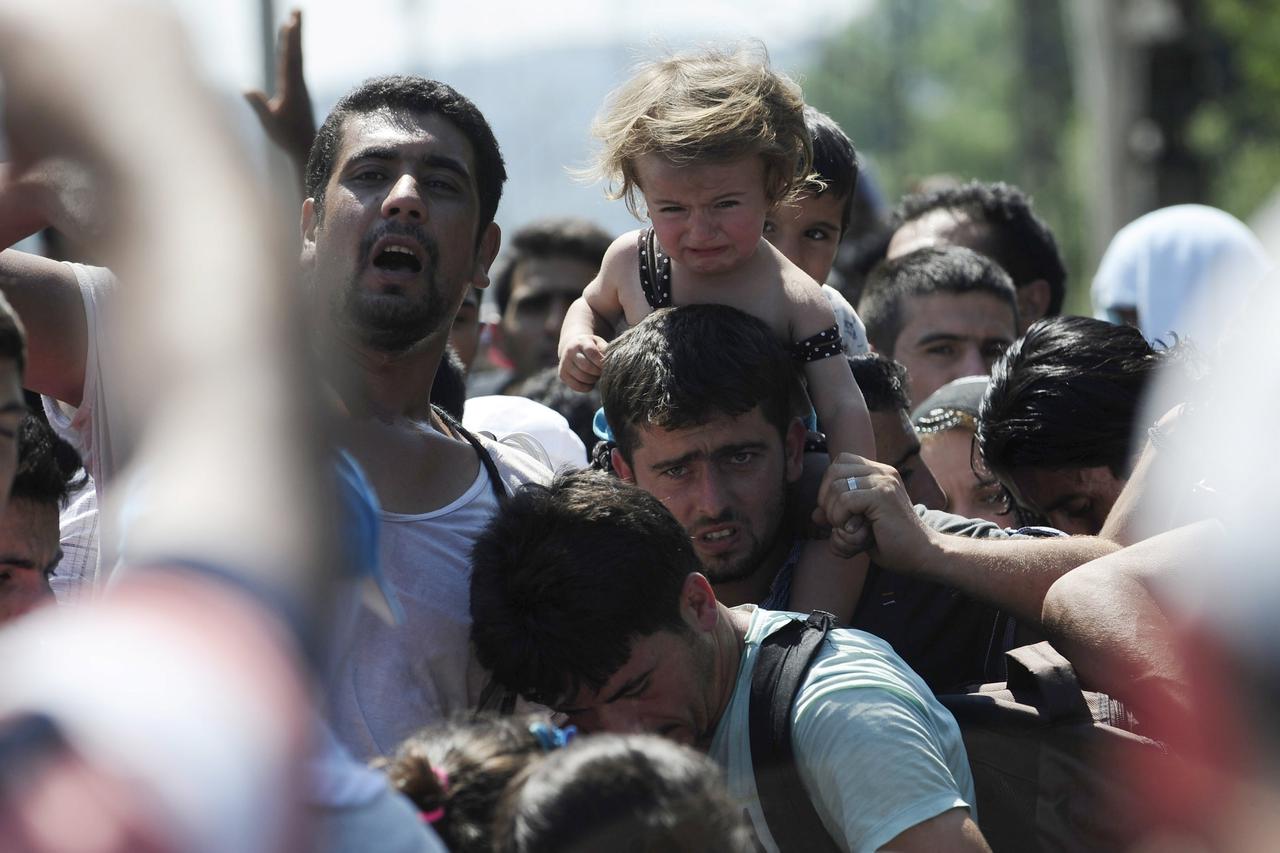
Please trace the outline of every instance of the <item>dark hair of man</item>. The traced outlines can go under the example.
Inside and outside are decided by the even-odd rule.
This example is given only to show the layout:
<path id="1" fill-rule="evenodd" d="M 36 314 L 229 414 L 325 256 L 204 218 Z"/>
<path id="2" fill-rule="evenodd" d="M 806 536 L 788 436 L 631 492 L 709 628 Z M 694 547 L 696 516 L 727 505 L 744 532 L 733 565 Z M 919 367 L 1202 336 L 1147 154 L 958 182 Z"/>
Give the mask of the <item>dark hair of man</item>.
<path id="1" fill-rule="evenodd" d="M 542 704 L 558 708 L 585 687 L 598 691 L 628 659 L 632 641 L 662 629 L 683 630 L 678 601 L 686 576 L 701 569 L 685 531 L 655 497 L 608 474 L 587 470 L 558 475 L 549 488 L 534 483 L 522 487 L 501 507 L 473 547 L 471 596 L 472 638 L 480 662 L 505 687 Z"/>
<path id="2" fill-rule="evenodd" d="M 907 380 L 907 370 L 901 363 L 877 353 L 865 353 L 848 359 L 855 380 L 870 412 L 897 411 L 910 412 L 910 401 L 906 390 Z"/>
<path id="3" fill-rule="evenodd" d="M 820 195 L 830 194 L 845 199 L 841 216 L 841 232 L 847 229 L 850 219 L 858 176 L 857 154 L 851 141 L 835 121 L 825 114 L 810 106 L 806 106 L 804 112 L 805 123 L 812 139 L 813 151 L 813 170 L 826 184 Z"/>
<path id="4" fill-rule="evenodd" d="M 797 373 L 787 352 L 764 322 L 736 309 L 723 305 L 701 304 L 656 311 L 612 342 L 608 349 L 598 387 L 611 430 L 623 457 L 629 461 L 639 440 L 638 429 L 654 427 L 669 430 L 698 426 L 720 416 L 737 417 L 761 406 L 765 419 L 784 435 L 791 421 L 791 407 L 798 389 Z"/>
<path id="5" fill-rule="evenodd" d="M 26 336 L 24 328 L 16 313 L 1 293 L 0 296 L 0 359 L 8 359 L 15 362 L 20 376 L 25 373 L 26 359 L 26 348 L 25 344 Z"/>
<path id="6" fill-rule="evenodd" d="M 869 341 L 881 353 L 891 356 L 897 339 L 906 323 L 906 301 L 910 298 L 927 296 L 939 293 L 958 295 L 976 292 L 991 294 L 1009 305 L 1016 326 L 1016 294 L 1008 274 L 992 259 L 960 246 L 942 245 L 920 249 L 882 263 L 872 272 L 856 311 L 865 324 Z"/>
<path id="7" fill-rule="evenodd" d="M 416 76 L 392 75 L 368 79 L 341 99 L 326 118 L 317 133 L 307 161 L 305 189 L 307 196 L 314 199 L 317 221 L 322 217 L 325 193 L 342 140 L 343 129 L 348 117 L 379 112 L 437 114 L 450 121 L 470 142 L 473 152 L 479 201 L 479 225 L 476 238 L 478 242 L 484 228 L 493 221 L 507 176 L 503 159 L 497 142 L 489 125 L 474 103 L 446 84 Z"/>
<path id="8" fill-rule="evenodd" d="M 466 369 L 460 357 L 451 345 L 447 345 L 439 363 L 431 388 L 430 402 L 444 410 L 456 421 L 462 421 L 467 393 L 466 380 Z"/>
<path id="9" fill-rule="evenodd" d="M 496 268 L 490 292 L 494 299 L 500 316 L 504 315 L 510 298 L 515 270 L 519 263 L 528 259 L 565 258 L 580 261 L 598 269 L 605 253 L 613 239 L 610 234 L 590 221 L 572 218 L 542 220 L 529 224 L 516 231 Z"/>
<path id="10" fill-rule="evenodd" d="M 1053 316 L 1061 312 L 1065 295 L 1066 269 L 1052 231 L 1032 210 L 1030 199 L 1017 187 L 1000 182 L 990 184 L 973 181 L 963 185 L 905 197 L 894 215 L 895 228 L 937 209 L 946 209 L 966 213 L 971 220 L 987 226 L 980 251 L 996 260 L 1010 275 L 1015 285 L 1020 287 L 1036 280 L 1046 280 L 1050 291 L 1048 315 Z"/>
<path id="11" fill-rule="evenodd" d="M 757 849 L 742 811 L 725 789 L 721 772 L 709 758 L 656 735 L 604 735 L 587 736 L 525 768 L 503 797 L 495 819 L 495 849 L 507 853 L 584 853 L 603 850 L 625 850 L 631 853 L 744 853 Z"/>
<path id="12" fill-rule="evenodd" d="M 1083 317 L 1055 317 L 1038 321 L 1002 355 L 993 368 L 990 383 L 979 412 L 977 438 L 983 458 L 992 471 L 1003 478 L 1012 469 L 1025 466 L 1056 469 L 1107 466 L 1116 477 L 1127 478 L 1132 460 L 1131 443 L 1135 418 L 1142 403 L 1143 393 L 1160 365 L 1166 361 L 1166 353 L 1153 350 L 1138 329 Z"/>
<path id="13" fill-rule="evenodd" d="M 76 473 L 82 469 L 80 457 L 72 446 L 57 436 L 44 420 L 29 412 L 20 425 L 18 435 L 18 463 L 10 495 L 11 500 L 25 499 L 36 503 L 53 505 L 61 508 L 66 502 L 72 489 L 80 484 L 74 482 Z"/>

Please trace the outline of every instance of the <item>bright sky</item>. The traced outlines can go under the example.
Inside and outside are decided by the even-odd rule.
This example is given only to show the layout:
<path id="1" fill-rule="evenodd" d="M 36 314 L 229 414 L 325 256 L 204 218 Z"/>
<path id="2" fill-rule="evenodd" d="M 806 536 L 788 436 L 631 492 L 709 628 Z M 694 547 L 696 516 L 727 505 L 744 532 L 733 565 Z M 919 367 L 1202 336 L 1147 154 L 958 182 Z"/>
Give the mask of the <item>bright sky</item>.
<path id="1" fill-rule="evenodd" d="M 425 66 L 437 68 L 554 47 L 620 41 L 640 46 L 667 40 L 760 38 L 776 47 L 831 31 L 872 7 L 876 0 L 638 0 L 492 0 L 360 0 L 305 0 L 295 3 L 275 0 L 277 23 L 296 5 L 304 10 L 304 50 L 309 81 L 315 90 L 344 89 L 368 75 Z M 258 23 L 260 0 L 168 0 L 188 20 L 194 45 L 215 84 L 231 89 L 260 84 L 262 64 Z"/>

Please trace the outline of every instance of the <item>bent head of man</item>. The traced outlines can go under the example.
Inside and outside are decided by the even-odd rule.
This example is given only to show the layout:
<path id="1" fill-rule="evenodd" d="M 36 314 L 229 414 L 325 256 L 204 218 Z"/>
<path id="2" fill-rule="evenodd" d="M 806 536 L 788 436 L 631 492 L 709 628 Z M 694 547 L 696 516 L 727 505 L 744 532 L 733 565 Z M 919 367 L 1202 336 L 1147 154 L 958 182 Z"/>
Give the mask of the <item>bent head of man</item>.
<path id="1" fill-rule="evenodd" d="M 657 497 L 683 526 L 706 575 L 715 584 L 741 580 L 778 561 L 769 559 L 790 545 L 781 537 L 788 485 L 800 476 L 805 430 L 795 414 L 797 373 L 784 348 L 761 321 L 735 309 L 717 305 L 696 305 L 656 312 L 609 345 L 599 386 L 605 410 L 617 444 L 612 461 L 616 473 Z"/>
<path id="2" fill-rule="evenodd" d="M 304 273 L 311 281 L 320 314 L 353 344 L 383 352 L 405 352 L 426 339 L 446 334 L 468 286 L 486 287 L 488 269 L 499 248 L 500 232 L 493 220 L 507 174 L 493 133 L 474 104 L 443 83 L 407 75 L 371 79 L 341 99 L 320 128 L 308 160 L 302 220 Z"/>
<path id="3" fill-rule="evenodd" d="M 1138 329 L 1083 317 L 1055 317 L 1035 323 L 996 364 L 980 410 L 977 438 L 984 462 L 1019 506 L 1069 533 L 1097 534 L 1128 478 L 1138 448 L 1133 447 L 1133 429 L 1147 389 L 1158 368 L 1167 361 L 1165 353 L 1153 350 Z"/>
<path id="4" fill-rule="evenodd" d="M 717 668 L 722 631 L 720 608 L 683 530 L 656 498 L 603 472 L 582 471 L 558 476 L 551 486 L 526 485 L 499 511 L 474 546 L 471 596 L 472 638 L 480 661 L 505 687 L 567 714 L 572 723 L 587 731 L 654 732 L 691 745 L 708 745 L 734 676 Z"/>

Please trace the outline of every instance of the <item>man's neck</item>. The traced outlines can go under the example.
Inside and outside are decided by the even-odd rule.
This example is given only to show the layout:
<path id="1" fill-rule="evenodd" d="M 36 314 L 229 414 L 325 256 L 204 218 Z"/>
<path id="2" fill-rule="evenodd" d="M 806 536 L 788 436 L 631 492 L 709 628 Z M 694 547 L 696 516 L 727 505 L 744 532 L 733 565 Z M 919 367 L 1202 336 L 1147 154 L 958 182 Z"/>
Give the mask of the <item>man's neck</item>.
<path id="1" fill-rule="evenodd" d="M 354 418 L 371 417 L 386 421 L 404 418 L 418 422 L 428 422 L 431 416 L 430 395 L 435 376 L 448 337 L 440 335 L 425 340 L 406 351 L 394 353 L 383 352 L 339 338 L 326 359 L 329 381 L 348 414 Z"/>
<path id="2" fill-rule="evenodd" d="M 751 616 L 750 612 L 733 611 L 717 600 L 718 620 L 713 633 L 713 641 L 715 645 L 715 660 L 712 675 L 714 688 L 711 694 L 712 707 L 708 716 L 709 726 L 706 734 L 707 742 L 699 745 L 704 750 L 708 749 L 736 687 L 739 669 Z"/>

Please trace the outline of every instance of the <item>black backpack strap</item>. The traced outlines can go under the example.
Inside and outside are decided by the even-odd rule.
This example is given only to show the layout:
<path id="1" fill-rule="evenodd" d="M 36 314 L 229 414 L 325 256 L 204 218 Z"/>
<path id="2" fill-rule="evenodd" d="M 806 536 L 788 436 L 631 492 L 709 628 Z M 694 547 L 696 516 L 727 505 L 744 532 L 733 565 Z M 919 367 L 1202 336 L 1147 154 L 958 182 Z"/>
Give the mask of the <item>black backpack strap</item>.
<path id="1" fill-rule="evenodd" d="M 1036 705 L 1047 720 L 1062 721 L 1073 719 L 1084 721 L 1092 720 L 1092 714 L 1071 663 L 1046 641 L 1013 649 L 1006 653 L 1008 689 L 1017 697 L 1037 696 L 1039 701 L 1030 700 L 1026 703 Z"/>
<path id="2" fill-rule="evenodd" d="M 750 748 L 759 801 L 771 834 L 780 851 L 840 851 L 820 819 L 798 773 L 792 745 L 791 711 L 805 675 L 828 632 L 835 626 L 835 616 L 815 610 L 807 620 L 795 620 L 767 636 L 760 644 L 752 677 L 749 711 Z"/>
<path id="3" fill-rule="evenodd" d="M 496 465 L 491 455 L 474 435 L 440 407 L 433 404 L 432 409 L 443 422 L 472 446 L 486 472 L 497 501 L 500 506 L 505 502 L 508 496 L 506 489 Z"/>

